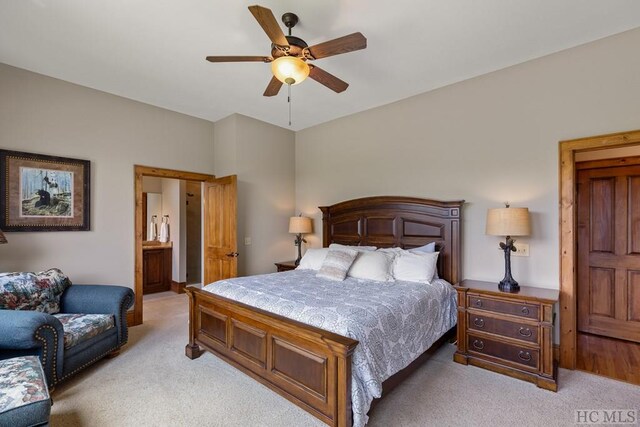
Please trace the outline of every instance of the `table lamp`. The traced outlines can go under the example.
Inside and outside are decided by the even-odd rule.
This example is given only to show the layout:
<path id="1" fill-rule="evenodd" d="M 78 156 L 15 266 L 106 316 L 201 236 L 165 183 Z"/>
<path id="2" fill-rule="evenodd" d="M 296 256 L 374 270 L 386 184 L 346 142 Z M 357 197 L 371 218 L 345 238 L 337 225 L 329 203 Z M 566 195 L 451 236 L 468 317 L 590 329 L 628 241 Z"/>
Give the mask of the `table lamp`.
<path id="1" fill-rule="evenodd" d="M 489 209 L 487 213 L 486 224 L 486 235 L 506 236 L 506 242 L 500 242 L 500 249 L 504 250 L 505 264 L 505 273 L 504 277 L 499 283 L 499 290 L 506 292 L 518 292 L 520 288 L 517 281 L 513 279 L 511 272 L 510 253 L 517 251 L 512 236 L 528 236 L 530 233 L 530 221 L 528 208 L 510 208 L 507 203 L 505 208 L 499 208 Z"/>
<path id="2" fill-rule="evenodd" d="M 290 218 L 289 223 L 289 233 L 296 234 L 296 237 L 294 241 L 295 244 L 298 248 L 298 256 L 295 261 L 295 265 L 298 266 L 301 259 L 301 243 L 306 241 L 302 236 L 302 234 L 307 234 L 312 232 L 312 225 L 311 218 L 304 217 L 300 216 L 295 216 Z"/>

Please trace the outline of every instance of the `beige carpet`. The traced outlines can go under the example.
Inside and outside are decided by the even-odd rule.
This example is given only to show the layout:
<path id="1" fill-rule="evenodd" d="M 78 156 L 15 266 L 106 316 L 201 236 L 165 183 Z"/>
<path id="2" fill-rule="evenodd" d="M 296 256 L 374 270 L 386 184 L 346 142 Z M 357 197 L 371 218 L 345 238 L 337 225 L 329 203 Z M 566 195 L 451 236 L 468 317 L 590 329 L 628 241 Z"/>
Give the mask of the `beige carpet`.
<path id="1" fill-rule="evenodd" d="M 208 353 L 193 361 L 184 356 L 184 347 L 187 342 L 187 296 L 168 293 L 145 300 L 145 325 L 131 328 L 129 343 L 118 357 L 100 362 L 57 389 L 54 394 L 51 422 L 52 426 L 173 426 L 192 425 L 215 426 L 313 426 L 324 425 L 280 396 Z M 560 370 L 560 391 L 556 393 L 540 390 L 533 385 L 473 367 L 466 367 L 452 362 L 453 346 L 446 345 L 408 379 L 381 402 L 371 414 L 369 426 L 561 426 L 574 424 L 574 409 L 640 409 L 640 387 L 574 371 Z"/>

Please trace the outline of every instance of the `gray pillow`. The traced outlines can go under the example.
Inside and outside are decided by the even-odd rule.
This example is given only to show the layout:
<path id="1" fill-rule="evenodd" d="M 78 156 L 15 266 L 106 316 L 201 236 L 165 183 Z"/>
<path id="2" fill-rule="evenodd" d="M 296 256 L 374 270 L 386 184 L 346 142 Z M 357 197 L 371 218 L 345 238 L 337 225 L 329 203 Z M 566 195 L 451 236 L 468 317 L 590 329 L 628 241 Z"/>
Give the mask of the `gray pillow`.
<path id="1" fill-rule="evenodd" d="M 354 261 L 358 253 L 358 251 L 351 249 L 330 249 L 325 258 L 319 271 L 316 276 L 318 277 L 336 281 L 343 281 L 345 278 L 349 269 Z"/>

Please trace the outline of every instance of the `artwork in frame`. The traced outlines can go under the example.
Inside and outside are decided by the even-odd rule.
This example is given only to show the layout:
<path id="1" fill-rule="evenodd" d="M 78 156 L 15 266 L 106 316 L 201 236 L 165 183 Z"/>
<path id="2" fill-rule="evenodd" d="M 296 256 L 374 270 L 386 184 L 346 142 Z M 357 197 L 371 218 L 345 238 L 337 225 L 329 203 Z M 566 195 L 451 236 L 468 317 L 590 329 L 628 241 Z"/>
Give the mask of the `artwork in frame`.
<path id="1" fill-rule="evenodd" d="M 0 229 L 11 232 L 22 231 L 90 231 L 90 161 L 84 160 L 5 150 L 0 150 Z"/>

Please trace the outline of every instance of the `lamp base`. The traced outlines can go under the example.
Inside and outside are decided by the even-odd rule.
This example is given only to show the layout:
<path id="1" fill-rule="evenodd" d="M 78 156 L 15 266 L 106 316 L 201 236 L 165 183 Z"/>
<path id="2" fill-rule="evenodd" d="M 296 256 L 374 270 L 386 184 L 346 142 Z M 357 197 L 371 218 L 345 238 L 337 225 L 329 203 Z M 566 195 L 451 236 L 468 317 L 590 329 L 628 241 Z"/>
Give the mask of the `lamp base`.
<path id="1" fill-rule="evenodd" d="M 508 277 L 510 278 L 506 278 L 499 282 L 499 290 L 503 292 L 517 293 L 520 289 L 518 282 L 513 279 L 514 278 Z"/>
<path id="2" fill-rule="evenodd" d="M 298 266 L 300 262 L 302 257 L 301 252 L 301 246 L 303 239 L 301 234 L 297 234 L 294 242 L 297 247 L 297 249 L 298 253 L 297 258 L 294 263 L 296 267 Z"/>

